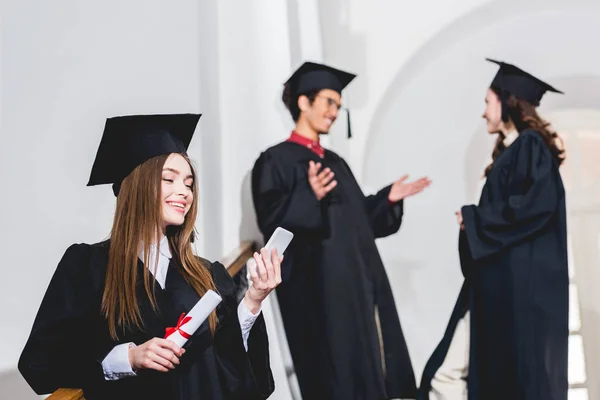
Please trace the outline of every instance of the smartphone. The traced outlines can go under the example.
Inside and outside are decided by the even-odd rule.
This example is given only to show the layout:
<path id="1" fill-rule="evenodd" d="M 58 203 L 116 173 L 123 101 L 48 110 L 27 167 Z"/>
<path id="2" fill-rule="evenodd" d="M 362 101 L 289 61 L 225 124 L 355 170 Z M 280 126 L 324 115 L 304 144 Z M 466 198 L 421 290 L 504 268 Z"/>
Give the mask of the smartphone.
<path id="1" fill-rule="evenodd" d="M 294 235 L 289 231 L 278 226 L 270 238 L 264 248 L 270 253 L 274 247 L 277 251 L 277 254 L 281 256 L 284 252 L 292 240 Z"/>

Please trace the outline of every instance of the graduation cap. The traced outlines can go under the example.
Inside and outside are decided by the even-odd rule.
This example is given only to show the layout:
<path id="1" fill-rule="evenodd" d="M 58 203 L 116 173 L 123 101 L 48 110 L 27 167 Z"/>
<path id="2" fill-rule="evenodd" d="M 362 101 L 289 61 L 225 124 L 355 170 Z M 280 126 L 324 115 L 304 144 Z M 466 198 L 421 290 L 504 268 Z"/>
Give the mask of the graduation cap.
<path id="1" fill-rule="evenodd" d="M 113 193 L 117 196 L 123 179 L 129 175 L 136 167 L 149 159 L 163 154 L 176 153 L 185 153 L 190 143 L 201 114 L 168 114 L 164 115 L 135 115 L 114 117 L 107 119 L 102 137 L 87 186 L 91 186 L 103 184 L 113 184 Z"/>
<path id="2" fill-rule="evenodd" d="M 520 99 L 524 100 L 537 107 L 546 91 L 562 94 L 564 94 L 550 85 L 517 67 L 511 64 L 486 58 L 487 61 L 497 64 L 500 67 L 490 86 L 500 90 L 501 94 L 502 108 L 502 117 L 505 122 L 508 121 L 508 111 L 506 105 L 507 94 L 511 94 Z"/>
<path id="3" fill-rule="evenodd" d="M 296 98 L 303 94 L 324 89 L 331 89 L 341 94 L 342 91 L 357 75 L 347 72 L 325 65 L 312 62 L 306 62 L 301 65 L 285 83 L 284 85 L 289 87 Z M 349 110 L 346 109 L 348 116 L 348 137 L 351 137 L 350 117 Z"/>

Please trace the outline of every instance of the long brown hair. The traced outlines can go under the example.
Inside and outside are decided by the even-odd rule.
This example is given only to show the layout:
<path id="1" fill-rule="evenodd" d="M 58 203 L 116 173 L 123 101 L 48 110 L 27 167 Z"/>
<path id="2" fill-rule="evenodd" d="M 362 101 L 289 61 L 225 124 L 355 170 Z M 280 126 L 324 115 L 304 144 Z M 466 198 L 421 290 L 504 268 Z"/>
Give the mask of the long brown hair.
<path id="1" fill-rule="evenodd" d="M 123 180 L 117 200 L 116 209 L 111 234 L 110 246 L 102 304 L 102 312 L 107 320 L 111 337 L 118 340 L 118 333 L 133 328 L 142 329 L 144 325 L 139 307 L 139 300 L 136 294 L 136 286 L 138 282 L 138 256 L 143 245 L 144 265 L 157 265 L 159 251 L 154 260 L 150 260 L 150 245 L 156 242 L 162 228 L 162 207 L 161 184 L 163 167 L 170 154 L 164 154 L 150 159 L 138 166 Z M 182 276 L 194 289 L 201 296 L 210 289 L 215 290 L 209 263 L 195 256 L 191 245 L 197 213 L 197 176 L 192 164 L 187 155 L 181 154 L 189 164 L 194 178 L 192 191 L 193 201 L 182 226 L 169 226 L 167 233 L 170 250 L 178 262 Z M 143 267 L 143 278 L 145 290 L 153 309 L 157 310 L 154 288 L 155 281 L 151 277 L 149 269 Z M 214 310 L 209 317 L 210 331 L 214 333 L 218 321 Z"/>
<path id="2" fill-rule="evenodd" d="M 515 127 L 519 133 L 527 129 L 531 129 L 537 131 L 541 136 L 547 146 L 559 165 L 565 160 L 565 152 L 563 142 L 557 133 L 550 128 L 550 123 L 542 119 L 537 112 L 536 106 L 524 100 L 518 98 L 513 95 L 508 95 L 506 103 L 508 110 L 508 114 Z M 489 174 L 497 157 L 505 150 L 505 146 L 503 142 L 504 137 L 499 133 L 492 154 L 492 161 L 487 167 L 485 171 L 485 177 Z M 497 94 L 500 99 L 501 96 L 500 89 L 490 88 Z"/>

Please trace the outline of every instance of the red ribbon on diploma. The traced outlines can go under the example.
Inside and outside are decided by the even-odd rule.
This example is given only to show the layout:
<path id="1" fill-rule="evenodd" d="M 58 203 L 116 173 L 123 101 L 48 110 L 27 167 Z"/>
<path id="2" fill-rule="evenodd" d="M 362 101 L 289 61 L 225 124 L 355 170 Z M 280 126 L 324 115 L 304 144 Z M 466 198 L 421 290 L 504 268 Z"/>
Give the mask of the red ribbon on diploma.
<path id="1" fill-rule="evenodd" d="M 164 337 L 165 339 L 173 333 L 177 331 L 181 334 L 181 336 L 187 339 L 188 339 L 192 336 L 191 335 L 181 329 L 181 327 L 192 319 L 192 317 L 187 316 L 186 317 L 184 312 L 180 316 L 176 326 L 174 327 L 167 327 L 165 331 L 166 331 L 166 333 Z"/>

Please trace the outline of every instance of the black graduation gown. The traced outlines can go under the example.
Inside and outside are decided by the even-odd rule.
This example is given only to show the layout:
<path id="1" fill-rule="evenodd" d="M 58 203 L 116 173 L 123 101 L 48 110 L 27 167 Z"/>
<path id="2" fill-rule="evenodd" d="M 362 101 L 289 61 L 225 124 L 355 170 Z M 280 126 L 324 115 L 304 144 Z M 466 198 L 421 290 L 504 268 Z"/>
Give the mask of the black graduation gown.
<path id="1" fill-rule="evenodd" d="M 460 233 L 459 246 L 461 265 L 465 280 L 445 335 L 425 367 L 419 394 L 420 399 L 429 399 L 430 381 L 444 360 L 457 324 L 468 308 L 471 317 L 470 361 L 468 381 L 469 400 L 566 400 L 568 388 L 567 369 L 568 334 L 568 278 L 565 194 L 557 163 L 538 133 L 527 129 L 497 159 L 488 177 L 478 206 L 467 206 L 462 208 L 465 230 Z"/>
<path id="2" fill-rule="evenodd" d="M 389 186 L 373 196 L 365 197 L 345 161 L 333 152 L 327 150 L 323 159 L 304 146 L 290 142 L 283 142 L 262 153 L 252 170 L 252 191 L 259 227 L 267 240 L 279 225 L 293 232 L 295 237 L 287 251 L 282 266 L 282 283 L 277 289 L 277 296 L 298 381 L 304 399 L 370 400 L 392 398 L 414 398 L 416 391 L 415 378 L 387 276 L 375 243 L 375 238 L 389 236 L 399 230 L 403 212 L 402 202 L 390 206 L 388 200 Z M 319 202 L 308 183 L 308 166 L 311 159 L 335 171 L 338 186 Z M 378 307 L 385 352 L 385 374 L 383 370 L 374 310 Z"/>
<path id="3" fill-rule="evenodd" d="M 19 361 L 19 370 L 30 385 L 39 394 L 49 393 L 61 387 L 83 389 L 86 399 L 220 399 L 265 399 L 273 392 L 274 386 L 269 361 L 267 333 L 263 317 L 259 317 L 252 328 L 248 342 L 249 352 L 245 351 L 238 319 L 233 281 L 221 264 L 205 262 L 223 299 L 217 310 L 219 326 L 213 339 L 206 320 L 185 345 L 186 352 L 180 359 L 180 365 L 167 373 L 150 370 L 140 370 L 136 376 L 113 381 L 105 381 L 101 362 L 116 344 L 131 342 L 140 345 L 154 337 L 164 337 L 166 327 L 175 326 L 181 313 L 189 311 L 200 298 L 180 275 L 178 263 L 172 258 L 168 271 L 164 291 L 156 283 L 156 296 L 159 314 L 152 310 L 142 282 L 138 286 L 138 298 L 145 329 L 128 332 L 115 341 L 110 337 L 106 320 L 101 316 L 100 307 L 104 285 L 109 242 L 94 245 L 78 244 L 69 247 L 59 264 L 50 283 Z M 145 267 L 139 262 L 139 277 Z"/>

